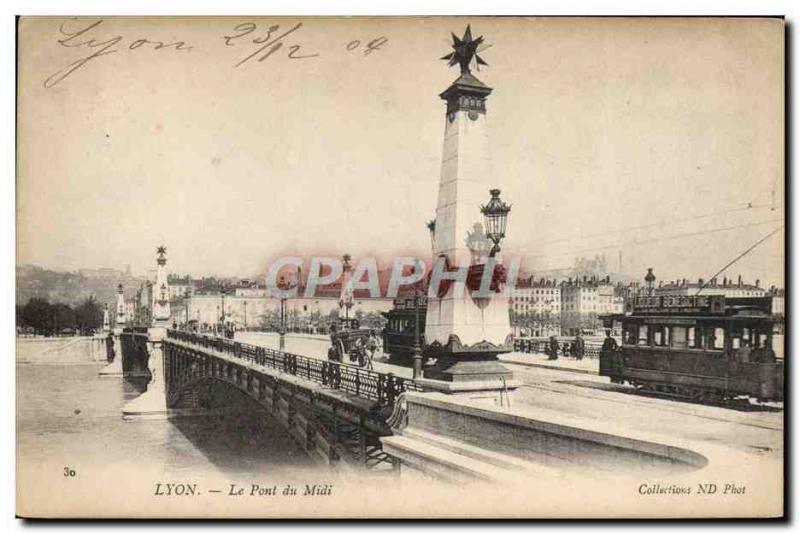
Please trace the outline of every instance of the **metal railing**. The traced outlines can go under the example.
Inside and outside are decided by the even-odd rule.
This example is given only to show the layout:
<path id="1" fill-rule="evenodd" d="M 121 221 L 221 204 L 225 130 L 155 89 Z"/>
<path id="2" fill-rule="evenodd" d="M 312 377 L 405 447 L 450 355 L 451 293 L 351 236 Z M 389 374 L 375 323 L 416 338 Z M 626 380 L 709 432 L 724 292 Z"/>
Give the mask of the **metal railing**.
<path id="1" fill-rule="evenodd" d="M 397 397 L 403 392 L 411 390 L 417 391 L 421 390 L 420 386 L 412 380 L 389 374 L 380 373 L 341 363 L 307 357 L 223 338 L 176 330 L 168 330 L 167 338 L 215 350 L 245 361 L 273 369 L 318 383 L 322 385 L 364 398 L 375 401 L 380 405 L 393 406 Z"/>
<path id="2" fill-rule="evenodd" d="M 550 346 L 549 340 L 544 340 L 524 338 L 518 338 L 514 340 L 514 349 L 516 352 L 529 353 L 540 353 L 544 354 L 548 353 Z M 598 358 L 602 344 L 586 342 L 584 349 L 584 357 L 593 358 Z M 558 355 L 563 357 L 563 341 L 558 343 Z"/>

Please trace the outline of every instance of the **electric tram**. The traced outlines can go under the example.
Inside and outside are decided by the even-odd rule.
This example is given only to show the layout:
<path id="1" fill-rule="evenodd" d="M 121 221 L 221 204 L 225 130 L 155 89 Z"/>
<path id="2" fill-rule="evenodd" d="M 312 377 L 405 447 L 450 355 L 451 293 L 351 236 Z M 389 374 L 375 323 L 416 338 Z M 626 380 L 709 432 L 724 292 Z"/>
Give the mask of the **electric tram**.
<path id="1" fill-rule="evenodd" d="M 784 365 L 782 359 L 777 359 L 772 346 L 774 329 L 779 320 L 772 314 L 770 297 L 730 298 L 710 296 L 658 296 L 636 297 L 627 302 L 625 313 L 604 317 L 605 326 L 610 327 L 615 323 L 622 325 L 622 344 L 616 348 L 612 342 L 601 349 L 599 363 L 600 374 L 615 383 L 628 383 L 638 389 L 706 402 L 720 402 L 740 397 L 749 397 L 762 402 L 783 400 Z"/>
<path id="2" fill-rule="evenodd" d="M 418 295 L 416 305 L 414 298 L 397 298 L 393 303 L 393 308 L 388 312 L 381 312 L 387 321 L 382 333 L 384 353 L 388 355 L 390 362 L 398 365 L 411 366 L 413 362 L 413 354 L 415 343 L 415 338 L 417 315 L 419 322 L 419 343 L 421 348 L 425 347 L 424 336 L 427 306 L 427 297 Z M 423 366 L 426 359 L 423 355 Z"/>

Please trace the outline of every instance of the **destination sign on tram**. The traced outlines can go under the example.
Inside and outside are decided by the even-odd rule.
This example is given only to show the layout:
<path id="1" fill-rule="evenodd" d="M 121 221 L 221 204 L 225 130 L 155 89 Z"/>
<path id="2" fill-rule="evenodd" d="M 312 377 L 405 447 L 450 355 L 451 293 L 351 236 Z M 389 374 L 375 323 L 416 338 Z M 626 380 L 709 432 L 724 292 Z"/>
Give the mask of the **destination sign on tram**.
<path id="1" fill-rule="evenodd" d="M 665 314 L 724 314 L 725 304 L 724 296 L 696 296 L 674 295 L 664 295 L 666 296 L 636 297 L 627 303 L 626 313 Z"/>

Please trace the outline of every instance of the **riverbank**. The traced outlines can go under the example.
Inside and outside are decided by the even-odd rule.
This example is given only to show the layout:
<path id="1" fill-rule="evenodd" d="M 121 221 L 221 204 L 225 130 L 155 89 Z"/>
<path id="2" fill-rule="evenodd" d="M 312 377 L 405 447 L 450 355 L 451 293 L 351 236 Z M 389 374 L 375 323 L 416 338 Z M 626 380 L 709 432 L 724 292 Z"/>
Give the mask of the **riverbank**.
<path id="1" fill-rule="evenodd" d="M 107 361 L 106 342 L 105 336 L 100 335 L 96 336 L 84 336 L 41 338 L 20 337 L 16 338 L 15 358 L 17 363 L 40 364 L 95 364 Z"/>

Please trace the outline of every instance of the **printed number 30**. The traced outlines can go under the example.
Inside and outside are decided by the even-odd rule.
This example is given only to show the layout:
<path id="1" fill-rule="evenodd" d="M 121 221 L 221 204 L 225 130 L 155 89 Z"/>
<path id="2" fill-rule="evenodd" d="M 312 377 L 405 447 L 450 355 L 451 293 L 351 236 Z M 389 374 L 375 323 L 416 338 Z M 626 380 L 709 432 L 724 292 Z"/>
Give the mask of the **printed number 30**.
<path id="1" fill-rule="evenodd" d="M 64 467 L 64 477 L 75 477 L 76 475 L 76 471 L 68 467 Z"/>

